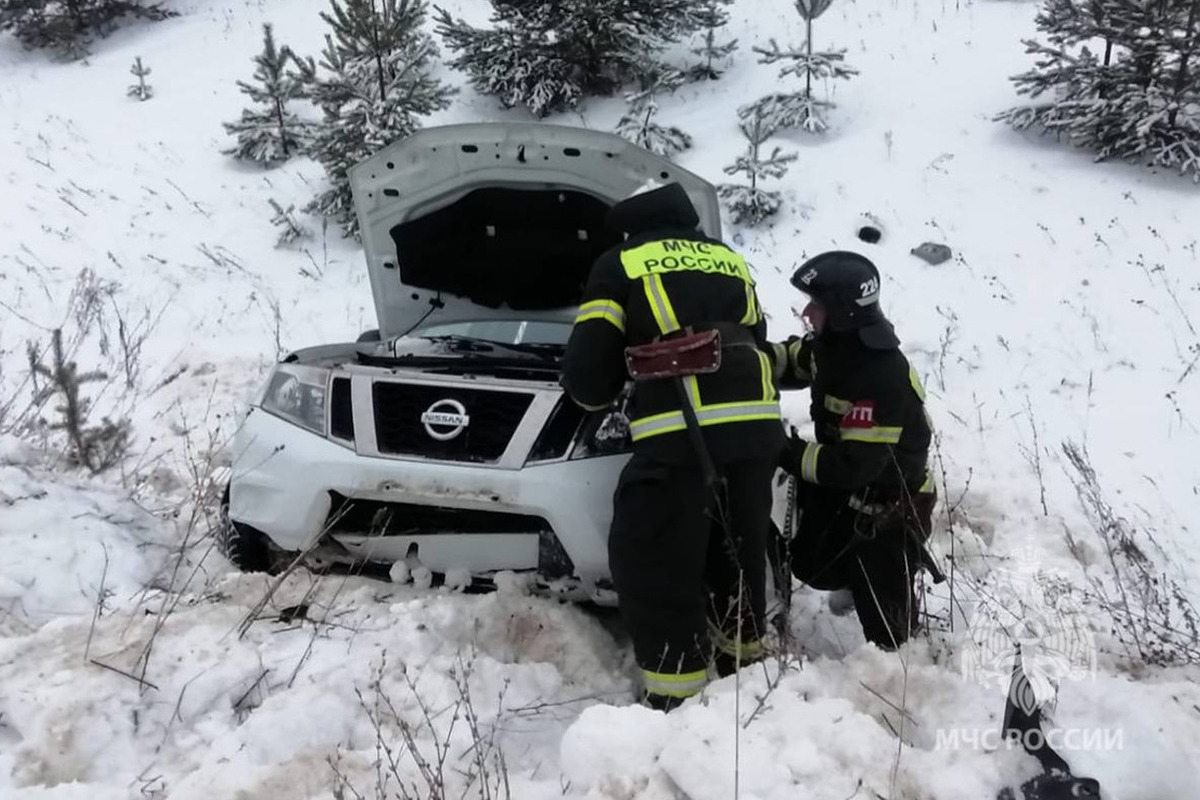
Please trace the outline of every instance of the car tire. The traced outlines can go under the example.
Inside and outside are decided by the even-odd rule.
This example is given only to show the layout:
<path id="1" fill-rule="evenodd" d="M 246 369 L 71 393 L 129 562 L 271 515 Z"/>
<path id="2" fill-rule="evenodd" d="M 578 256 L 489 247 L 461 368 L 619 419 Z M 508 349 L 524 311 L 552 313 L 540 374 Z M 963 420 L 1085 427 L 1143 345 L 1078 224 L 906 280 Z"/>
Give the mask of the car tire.
<path id="1" fill-rule="evenodd" d="M 379 329 L 373 329 L 362 332 L 357 338 L 356 343 L 362 343 L 381 342 L 381 335 Z"/>
<path id="2" fill-rule="evenodd" d="M 271 572 L 275 562 L 269 542 L 265 534 L 253 528 L 234 521 L 229 517 L 229 507 L 230 489 L 227 484 L 221 502 L 216 545 L 221 552 L 240 572 Z"/>

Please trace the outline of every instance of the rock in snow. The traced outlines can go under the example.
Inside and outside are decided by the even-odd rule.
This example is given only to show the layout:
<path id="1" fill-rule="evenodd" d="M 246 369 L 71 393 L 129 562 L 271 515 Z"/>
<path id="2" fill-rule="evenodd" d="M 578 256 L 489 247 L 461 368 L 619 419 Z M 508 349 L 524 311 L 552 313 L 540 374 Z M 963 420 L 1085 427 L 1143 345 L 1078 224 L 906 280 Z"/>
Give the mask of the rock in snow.
<path id="1" fill-rule="evenodd" d="M 910 253 L 932 265 L 938 265 L 947 261 L 952 257 L 952 252 L 950 248 L 944 244 L 929 242 L 925 242 L 910 251 Z"/>

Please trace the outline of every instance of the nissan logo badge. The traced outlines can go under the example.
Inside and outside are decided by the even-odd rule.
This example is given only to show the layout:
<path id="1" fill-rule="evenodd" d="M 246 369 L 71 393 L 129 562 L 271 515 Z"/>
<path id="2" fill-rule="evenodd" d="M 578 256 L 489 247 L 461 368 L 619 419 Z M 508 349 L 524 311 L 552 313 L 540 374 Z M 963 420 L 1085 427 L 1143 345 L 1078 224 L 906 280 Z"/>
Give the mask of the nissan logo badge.
<path id="1" fill-rule="evenodd" d="M 470 420 L 462 403 L 452 399 L 444 399 L 436 402 L 420 415 L 420 420 L 429 436 L 436 440 L 443 441 L 448 441 L 457 437 L 469 426 Z"/>

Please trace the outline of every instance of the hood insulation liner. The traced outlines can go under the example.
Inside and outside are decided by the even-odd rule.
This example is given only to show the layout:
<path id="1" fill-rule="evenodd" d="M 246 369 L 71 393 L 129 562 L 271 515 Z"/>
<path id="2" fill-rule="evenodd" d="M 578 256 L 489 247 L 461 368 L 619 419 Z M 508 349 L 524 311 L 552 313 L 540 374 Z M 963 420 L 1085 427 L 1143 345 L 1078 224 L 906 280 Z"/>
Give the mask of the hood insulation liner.
<path id="1" fill-rule="evenodd" d="M 491 187 L 472 190 L 453 204 L 418 218 L 395 225 L 389 231 L 395 245 L 401 281 L 408 286 L 449 293 L 493 309 L 505 305 L 516 310 L 542 310 L 577 305 L 594 259 L 622 239 L 604 226 L 608 204 L 586 193 L 568 190 L 526 189 Z"/>

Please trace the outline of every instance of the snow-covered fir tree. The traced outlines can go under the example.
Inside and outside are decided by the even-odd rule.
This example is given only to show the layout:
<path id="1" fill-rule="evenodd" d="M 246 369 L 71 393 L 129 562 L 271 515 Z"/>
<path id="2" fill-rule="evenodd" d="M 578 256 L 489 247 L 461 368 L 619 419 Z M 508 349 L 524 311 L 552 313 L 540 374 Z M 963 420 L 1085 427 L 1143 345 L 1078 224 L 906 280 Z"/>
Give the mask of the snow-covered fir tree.
<path id="1" fill-rule="evenodd" d="M 721 29 L 729 23 L 729 14 L 725 7 L 731 4 L 733 0 L 708 0 L 698 11 L 702 34 L 701 45 L 689 50 L 701 60 L 687 69 L 685 73 L 689 80 L 717 80 L 724 71 L 717 66 L 729 59 L 738 47 L 738 39 L 720 40 Z"/>
<path id="2" fill-rule="evenodd" d="M 137 78 L 137 83 L 131 84 L 127 89 L 127 95 L 140 101 L 145 101 L 153 97 L 153 87 L 146 82 L 146 78 L 152 71 L 150 68 L 144 65 L 140 56 L 137 56 L 134 62 L 130 69 L 130 73 Z"/>
<path id="3" fill-rule="evenodd" d="M 1035 20 L 1046 41 L 1025 40 L 1026 51 L 1037 58 L 1034 68 L 1013 78 L 1019 92 L 1035 101 L 1003 111 L 997 118 L 1017 128 L 1054 132 L 1075 145 L 1094 151 L 1098 160 L 1124 159 L 1180 170 L 1200 182 L 1200 0 L 1047 0 Z"/>
<path id="4" fill-rule="evenodd" d="M 320 63 L 320 74 L 313 80 L 311 95 L 322 111 L 323 121 L 316 129 L 310 153 L 324 167 L 331 186 L 304 208 L 337 220 L 345 235 L 357 235 L 357 225 L 348 178 L 348 169 L 383 147 L 416 131 L 420 117 L 449 107 L 454 92 L 430 74 L 438 51 L 432 39 L 420 29 L 427 10 L 424 0 L 331 0 L 330 10 L 321 16 L 331 27 Z"/>
<path id="5" fill-rule="evenodd" d="M 639 79 L 640 89 L 627 95 L 627 110 L 617 123 L 616 133 L 634 143 L 659 155 L 670 157 L 691 147 L 692 137 L 677 127 L 659 125 L 655 120 L 658 110 L 656 98 L 663 93 L 674 92 L 686 79 L 681 72 L 665 65 L 652 65 Z"/>
<path id="6" fill-rule="evenodd" d="M 291 204 L 285 208 L 272 197 L 268 202 L 274 212 L 270 223 L 280 231 L 276 241 L 276 248 L 281 248 L 300 240 L 309 238 L 312 234 L 310 230 L 295 218 L 295 205 Z"/>
<path id="7" fill-rule="evenodd" d="M 299 61 L 288 45 L 276 46 L 271 24 L 263 24 L 263 51 L 253 58 L 255 69 L 252 82 L 238 81 L 237 85 L 257 106 L 242 110 L 239 120 L 222 124 L 229 134 L 236 136 L 236 145 L 222 152 L 235 157 L 269 166 L 281 163 L 306 148 L 312 127 L 289 110 L 289 102 L 307 97 L 306 83 L 311 65 Z"/>
<path id="8" fill-rule="evenodd" d="M 62 59 L 77 59 L 86 56 L 95 38 L 107 36 L 115 30 L 123 19 L 139 19 L 157 21 L 176 16 L 176 12 L 164 8 L 161 3 L 148 0 L 0 0 L 0 31 L 10 31 L 26 48 L 51 49 Z"/>
<path id="9" fill-rule="evenodd" d="M 702 6 L 691 0 L 491 0 L 493 11 L 489 28 L 476 28 L 439 7 L 436 15 L 437 31 L 456 58 L 449 63 L 467 73 L 475 90 L 497 96 L 505 108 L 525 106 L 537 117 L 575 107 L 584 96 L 610 94 L 639 74 L 641 67 L 666 45 L 694 32 L 702 27 Z"/>
<path id="10" fill-rule="evenodd" d="M 762 115 L 756 115 L 749 120 L 741 122 L 740 128 L 748 143 L 747 151 L 737 158 L 733 164 L 724 168 L 724 172 L 729 175 L 746 174 L 749 184 L 723 184 L 718 187 L 718 195 L 725 204 L 734 223 L 751 227 L 758 225 L 778 212 L 783 201 L 779 192 L 761 189 L 759 182 L 766 178 L 779 179 L 785 175 L 791 163 L 797 159 L 797 153 L 783 153 L 780 147 L 775 146 L 769 156 L 763 156 L 760 148 L 773 132 Z"/>
<path id="11" fill-rule="evenodd" d="M 774 93 L 739 109 L 739 116 L 745 121 L 760 115 L 769 131 L 798 128 L 811 133 L 823 133 L 829 126 L 824 114 L 836 105 L 827 97 L 818 99 L 813 92 L 814 80 L 848 79 L 858 74 L 858 70 L 845 63 L 845 49 L 837 50 L 814 51 L 813 22 L 827 10 L 833 0 L 796 0 L 796 8 L 806 23 L 806 39 L 801 48 L 782 49 L 774 38 L 769 40 L 769 47 L 752 47 L 753 51 L 760 56 L 759 63 L 770 64 L 786 62 L 778 75 L 782 78 L 793 76 L 804 80 L 803 91 L 788 93 Z"/>

